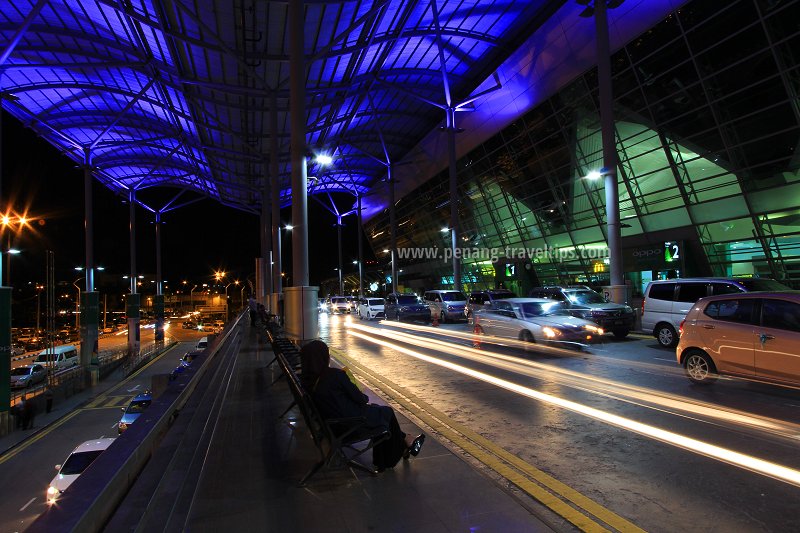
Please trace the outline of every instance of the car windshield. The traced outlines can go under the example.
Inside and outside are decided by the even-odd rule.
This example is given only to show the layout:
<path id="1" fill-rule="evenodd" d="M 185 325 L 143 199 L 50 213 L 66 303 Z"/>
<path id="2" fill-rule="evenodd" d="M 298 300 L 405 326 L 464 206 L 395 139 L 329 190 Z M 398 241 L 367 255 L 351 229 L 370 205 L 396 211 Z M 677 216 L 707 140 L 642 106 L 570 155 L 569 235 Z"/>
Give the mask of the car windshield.
<path id="1" fill-rule="evenodd" d="M 569 315 L 562 302 L 527 302 L 520 305 L 524 317 L 529 318 L 542 316 L 563 315 Z"/>
<path id="2" fill-rule="evenodd" d="M 152 400 L 141 400 L 137 401 L 133 401 L 127 408 L 126 413 L 140 413 L 144 411 L 150 404 Z"/>
<path id="3" fill-rule="evenodd" d="M 382 299 L 371 299 L 369 300 L 368 301 L 368 305 L 373 306 L 384 305 L 384 300 Z"/>
<path id="4" fill-rule="evenodd" d="M 574 304 L 585 304 L 606 303 L 605 299 L 599 294 L 590 290 L 580 290 L 567 293 L 568 300 Z"/>
<path id="5" fill-rule="evenodd" d="M 340 303 L 346 303 L 346 299 L 344 298 L 333 298 L 332 297 L 331 302 L 335 304 Z"/>
<path id="6" fill-rule="evenodd" d="M 447 292 L 441 294 L 443 301 L 465 301 L 466 299 L 465 295 L 460 292 Z"/>
<path id="7" fill-rule="evenodd" d="M 496 300 L 501 299 L 514 298 L 515 294 L 509 291 L 507 292 L 495 292 L 491 293 L 491 297 Z"/>
<path id="8" fill-rule="evenodd" d="M 96 450 L 92 451 L 72 453 L 62 467 L 59 473 L 62 475 L 76 475 L 80 474 L 101 454 L 103 450 Z"/>
<path id="9" fill-rule="evenodd" d="M 741 284 L 749 291 L 765 291 L 778 292 L 791 290 L 790 288 L 779 282 L 771 279 L 755 278 L 748 279 L 736 279 L 737 283 Z"/>
<path id="10" fill-rule="evenodd" d="M 406 305 L 410 304 L 414 304 L 418 302 L 418 300 L 417 296 L 413 295 L 401 295 L 397 297 L 397 299 L 399 304 L 403 304 Z"/>
<path id="11" fill-rule="evenodd" d="M 11 370 L 11 376 L 25 376 L 30 374 L 30 368 L 28 367 L 18 367 Z"/>

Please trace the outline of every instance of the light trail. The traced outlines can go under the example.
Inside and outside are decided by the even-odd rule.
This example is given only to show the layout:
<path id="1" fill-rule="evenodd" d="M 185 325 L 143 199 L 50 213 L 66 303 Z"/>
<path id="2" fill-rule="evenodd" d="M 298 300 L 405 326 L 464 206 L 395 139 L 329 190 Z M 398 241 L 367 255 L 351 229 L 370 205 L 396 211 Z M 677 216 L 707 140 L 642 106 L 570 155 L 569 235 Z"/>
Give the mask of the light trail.
<path id="1" fill-rule="evenodd" d="M 632 403 L 650 408 L 657 408 L 678 416 L 704 417 L 766 432 L 793 440 L 800 440 L 800 425 L 727 408 L 695 400 L 687 397 L 660 392 L 575 371 L 486 350 L 470 348 L 427 337 L 423 339 L 407 333 L 374 328 L 355 324 L 348 327 L 375 334 L 420 347 L 434 349 L 482 363 L 488 363 L 487 358 L 492 360 L 492 364 L 496 367 L 534 377 L 542 377 L 541 373 L 533 373 L 531 369 L 547 372 L 554 380 L 558 380 L 562 384 L 594 394 L 599 394 L 621 401 L 631 401 L 620 395 L 637 401 Z"/>
<path id="2" fill-rule="evenodd" d="M 350 335 L 406 354 L 423 361 L 463 374 L 521 395 L 583 415 L 680 448 L 794 485 L 800 487 L 800 471 L 784 466 L 662 429 L 542 392 L 461 365 L 423 354 L 405 347 L 356 331 L 349 331 Z"/>

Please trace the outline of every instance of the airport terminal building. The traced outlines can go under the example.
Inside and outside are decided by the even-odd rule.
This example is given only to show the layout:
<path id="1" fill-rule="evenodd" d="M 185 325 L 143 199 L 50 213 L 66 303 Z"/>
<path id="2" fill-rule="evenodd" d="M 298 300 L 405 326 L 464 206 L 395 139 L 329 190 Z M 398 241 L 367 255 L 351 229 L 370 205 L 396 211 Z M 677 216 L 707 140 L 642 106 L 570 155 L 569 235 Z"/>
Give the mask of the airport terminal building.
<path id="1" fill-rule="evenodd" d="M 800 286 L 800 94 L 800 1 L 744 0 L 725 2 L 694 0 L 674 9 L 675 3 L 645 2 L 663 11 L 656 20 L 647 19 L 640 4 L 625 15 L 611 16 L 613 92 L 618 165 L 619 201 L 625 279 L 635 297 L 651 279 L 679 276 L 755 276 L 775 278 L 795 287 Z M 522 76 L 535 80 L 513 98 L 502 95 L 475 102 L 476 112 L 461 122 L 457 170 L 463 290 L 504 286 L 524 295 L 531 286 L 580 283 L 608 285 L 604 180 L 586 179 L 603 166 L 596 69 L 579 50 L 593 50 L 591 37 L 568 31 L 564 17 L 555 17 L 536 32 L 506 64 L 505 89 Z M 453 282 L 452 263 L 425 251 L 450 248 L 448 229 L 450 198 L 447 165 L 415 165 L 413 153 L 406 165 L 397 167 L 399 193 L 396 210 L 399 285 L 406 289 L 450 288 Z M 366 238 L 379 258 L 390 245 L 389 213 L 387 208 L 371 215 L 365 223 Z M 576 51 L 560 65 L 547 65 L 547 48 L 555 45 Z M 429 156 L 443 142 L 433 133 L 415 152 Z M 492 120 L 474 119 L 482 108 L 491 107 Z"/>

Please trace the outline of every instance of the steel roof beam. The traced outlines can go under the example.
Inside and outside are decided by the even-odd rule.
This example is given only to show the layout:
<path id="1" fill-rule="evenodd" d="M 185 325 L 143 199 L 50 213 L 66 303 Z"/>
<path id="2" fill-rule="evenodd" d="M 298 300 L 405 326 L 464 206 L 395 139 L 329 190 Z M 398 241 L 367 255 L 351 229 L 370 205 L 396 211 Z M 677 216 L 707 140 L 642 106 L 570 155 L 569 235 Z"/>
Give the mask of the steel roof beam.
<path id="1" fill-rule="evenodd" d="M 0 66 L 4 65 L 9 56 L 13 53 L 15 49 L 33 21 L 47 2 L 47 0 L 38 0 L 31 11 L 25 18 L 22 23 L 11 38 L 0 54 Z"/>
<path id="2" fill-rule="evenodd" d="M 138 102 L 150 89 L 156 81 L 152 78 L 138 94 L 137 93 L 131 101 L 121 110 L 107 127 L 97 136 L 93 142 L 88 145 L 88 150 L 94 148 L 97 144 L 117 123 L 128 111 L 134 107 Z"/>

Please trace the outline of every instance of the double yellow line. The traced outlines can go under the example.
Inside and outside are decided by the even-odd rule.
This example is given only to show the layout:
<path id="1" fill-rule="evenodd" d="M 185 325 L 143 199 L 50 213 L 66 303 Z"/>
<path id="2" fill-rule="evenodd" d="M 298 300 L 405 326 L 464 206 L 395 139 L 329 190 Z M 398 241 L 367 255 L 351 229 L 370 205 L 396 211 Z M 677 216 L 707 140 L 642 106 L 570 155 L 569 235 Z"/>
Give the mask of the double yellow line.
<path id="1" fill-rule="evenodd" d="M 367 382 L 371 388 L 379 390 L 391 398 L 431 428 L 551 510 L 583 531 L 594 532 L 616 531 L 625 532 L 644 532 L 639 527 L 542 471 L 503 449 L 484 437 L 452 419 L 406 389 L 375 373 L 340 351 L 330 348 L 332 354 Z"/>

